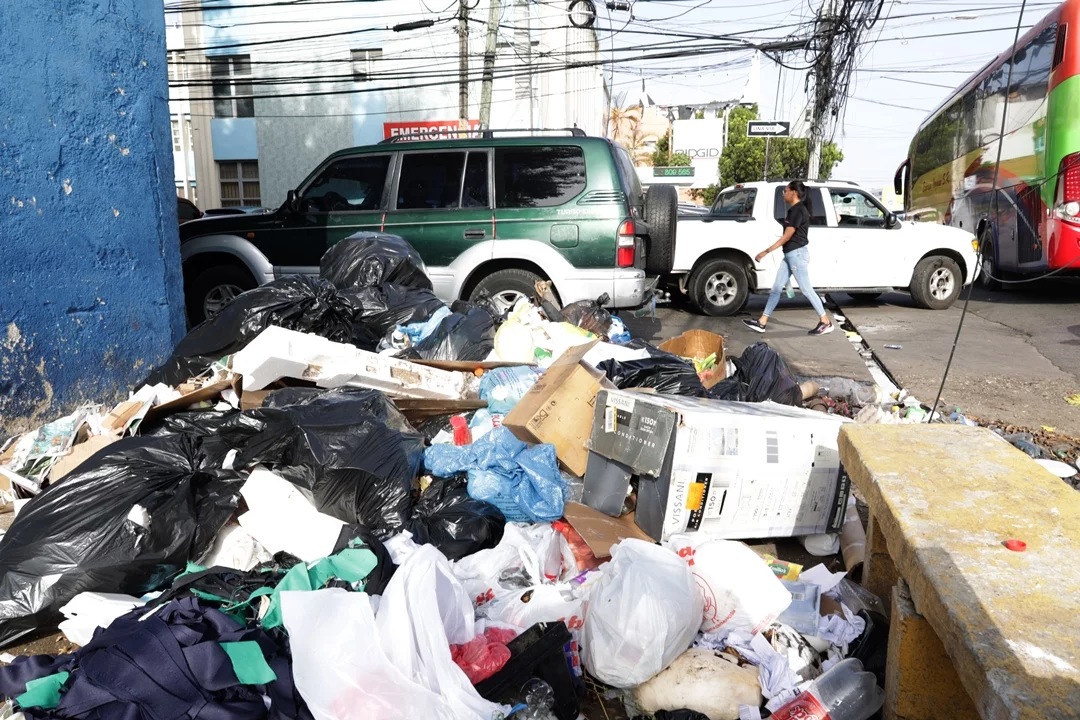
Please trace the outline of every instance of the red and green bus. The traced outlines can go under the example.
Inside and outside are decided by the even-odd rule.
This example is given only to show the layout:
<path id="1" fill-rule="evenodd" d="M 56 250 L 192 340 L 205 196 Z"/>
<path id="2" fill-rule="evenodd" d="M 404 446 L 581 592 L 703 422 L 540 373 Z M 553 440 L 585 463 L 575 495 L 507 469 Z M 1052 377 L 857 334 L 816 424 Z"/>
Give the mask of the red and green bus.
<path id="1" fill-rule="evenodd" d="M 1004 275 L 1028 276 L 1061 269 L 1065 273 L 1080 272 L 1080 0 L 1067 0 L 1019 39 L 1015 47 L 1007 49 L 953 92 L 921 125 L 910 146 L 908 159 L 897 169 L 895 191 L 904 194 L 906 215 L 912 219 L 938 222 L 968 230 L 980 239 L 983 262 L 982 282 L 991 287 Z M 998 145 L 1001 153 L 996 175 L 998 198 L 993 202 Z M 1001 135 L 1003 113 L 1007 107 L 1005 134 Z"/>

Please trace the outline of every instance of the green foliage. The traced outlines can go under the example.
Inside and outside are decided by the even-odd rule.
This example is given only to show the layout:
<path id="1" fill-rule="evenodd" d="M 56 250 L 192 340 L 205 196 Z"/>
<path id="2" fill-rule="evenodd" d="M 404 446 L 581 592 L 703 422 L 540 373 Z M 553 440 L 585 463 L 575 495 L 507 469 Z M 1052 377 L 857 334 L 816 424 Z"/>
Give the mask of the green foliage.
<path id="1" fill-rule="evenodd" d="M 735 108 L 729 115 L 728 141 L 719 159 L 719 168 L 722 186 L 762 180 L 765 161 L 766 140 L 762 138 L 746 138 L 747 122 L 758 119 L 758 107 L 754 105 Z M 835 166 L 843 160 L 843 153 L 833 142 L 823 144 L 820 167 L 817 173 L 808 173 L 808 141 L 802 138 L 772 138 L 769 144 L 769 166 L 767 177 L 788 179 L 812 177 L 825 180 L 829 179 Z"/>
<path id="2" fill-rule="evenodd" d="M 664 134 L 657 139 L 656 148 L 652 155 L 651 162 L 652 166 L 657 167 L 663 167 L 668 166 L 669 157 L 670 153 L 668 135 Z"/>
<path id="3" fill-rule="evenodd" d="M 691 165 L 691 159 L 688 154 L 679 152 L 677 152 L 670 155 L 668 161 L 668 166 L 679 167 L 687 167 Z"/>

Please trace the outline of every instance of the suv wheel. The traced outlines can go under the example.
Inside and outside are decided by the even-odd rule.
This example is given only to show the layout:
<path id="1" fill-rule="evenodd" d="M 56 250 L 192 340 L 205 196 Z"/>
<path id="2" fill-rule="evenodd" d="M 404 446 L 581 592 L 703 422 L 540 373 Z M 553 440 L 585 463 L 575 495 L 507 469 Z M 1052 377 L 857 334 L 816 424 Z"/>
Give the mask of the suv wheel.
<path id="1" fill-rule="evenodd" d="M 188 286 L 186 294 L 186 303 L 189 322 L 193 325 L 197 325 L 205 320 L 215 316 L 233 299 L 238 295 L 257 286 L 256 282 L 247 270 L 233 266 L 221 266 L 208 269 L 199 274 Z"/>
<path id="2" fill-rule="evenodd" d="M 915 303 L 922 308 L 940 310 L 951 307 L 960 293 L 963 283 L 962 275 L 958 264 L 947 256 L 933 256 L 924 259 L 916 266 L 910 290 Z"/>
<path id="3" fill-rule="evenodd" d="M 645 199 L 645 220 L 649 227 L 649 238 L 646 250 L 646 271 L 651 274 L 664 274 L 670 272 L 673 266 L 676 232 L 678 197 L 677 189 L 671 185 L 654 185 L 649 190 Z"/>
<path id="4" fill-rule="evenodd" d="M 745 306 L 749 293 L 749 285 L 745 270 L 737 261 L 721 258 L 707 261 L 694 271 L 690 279 L 689 287 L 691 300 L 701 312 L 711 316 L 730 316 L 738 312 Z"/>
<path id="5" fill-rule="evenodd" d="M 517 269 L 506 269 L 497 271 L 483 278 L 474 288 L 470 294 L 469 301 L 475 303 L 486 300 L 504 317 L 521 298 L 531 298 L 535 293 L 536 282 L 540 282 L 544 279 L 533 272 Z"/>

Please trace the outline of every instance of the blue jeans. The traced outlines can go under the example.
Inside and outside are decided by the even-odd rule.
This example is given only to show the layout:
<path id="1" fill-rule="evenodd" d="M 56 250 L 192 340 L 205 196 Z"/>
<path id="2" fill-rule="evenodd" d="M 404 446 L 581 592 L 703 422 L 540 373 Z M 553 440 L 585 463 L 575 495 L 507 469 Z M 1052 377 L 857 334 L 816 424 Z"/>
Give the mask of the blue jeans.
<path id="1" fill-rule="evenodd" d="M 767 317 L 771 316 L 778 304 L 781 295 L 791 275 L 795 276 L 801 293 L 808 299 L 820 318 L 825 316 L 825 310 L 821 300 L 814 290 L 809 277 L 809 253 L 807 247 L 802 247 L 784 255 L 779 267 L 763 314 Z"/>

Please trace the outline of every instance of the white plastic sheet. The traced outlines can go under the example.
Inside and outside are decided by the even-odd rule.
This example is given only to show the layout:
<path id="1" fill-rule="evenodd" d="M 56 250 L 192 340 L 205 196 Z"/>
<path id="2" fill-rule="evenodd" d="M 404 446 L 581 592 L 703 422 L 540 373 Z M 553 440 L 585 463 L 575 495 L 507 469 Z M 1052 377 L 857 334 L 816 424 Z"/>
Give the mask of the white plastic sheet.
<path id="1" fill-rule="evenodd" d="M 703 603 L 687 564 L 669 549 L 639 540 L 627 539 L 612 548 L 612 560 L 599 571 L 600 577 L 593 583 L 583 630 L 582 656 L 586 669 L 596 678 L 619 689 L 635 687 L 662 671 L 689 647 L 701 623 Z"/>
<path id="2" fill-rule="evenodd" d="M 344 523 L 337 518 L 318 512 L 310 501 L 291 483 L 261 466 L 252 471 L 240 492 L 250 509 L 238 518 L 238 523 L 270 553 L 285 551 L 308 562 L 322 558 L 332 553 Z"/>
<path id="3" fill-rule="evenodd" d="M 144 604 L 139 598 L 123 594 L 84 592 L 77 595 L 61 608 L 61 612 L 67 619 L 60 623 L 58 627 L 71 642 L 79 646 L 84 646 L 92 640 L 95 630 L 99 627 L 108 627 L 115 619 Z"/>
<path id="4" fill-rule="evenodd" d="M 435 548 L 426 544 L 409 556 L 386 587 L 376 616 L 366 593 L 350 593 L 336 589 L 282 594 L 283 621 L 290 636 L 296 685 L 318 720 L 433 718 L 437 720 L 489 720 L 497 713 L 507 713 L 509 709 L 481 698 L 451 656 L 449 645 L 468 642 L 475 636 L 472 603 L 451 572 L 449 561 Z"/>

